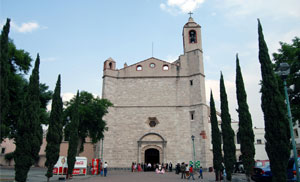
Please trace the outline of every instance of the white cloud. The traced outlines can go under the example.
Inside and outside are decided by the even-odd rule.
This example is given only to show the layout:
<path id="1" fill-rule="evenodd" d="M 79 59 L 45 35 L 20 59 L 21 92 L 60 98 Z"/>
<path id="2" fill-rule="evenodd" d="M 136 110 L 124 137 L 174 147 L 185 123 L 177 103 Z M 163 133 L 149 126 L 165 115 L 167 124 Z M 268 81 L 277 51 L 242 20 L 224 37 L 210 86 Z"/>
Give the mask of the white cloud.
<path id="1" fill-rule="evenodd" d="M 18 32 L 22 33 L 26 33 L 31 32 L 37 29 L 41 28 L 40 25 L 36 22 L 32 22 L 22 23 L 21 25 L 17 25 L 16 23 L 12 21 L 11 24 L 12 29 Z M 47 27 L 42 27 L 45 28 Z"/>
<path id="2" fill-rule="evenodd" d="M 259 62 L 245 65 L 240 59 L 240 65 L 242 70 L 247 97 L 247 101 L 252 118 L 253 127 L 255 126 L 260 128 L 264 127 L 263 114 L 261 108 L 261 95 L 259 92 L 260 88 L 259 81 L 261 78 L 260 73 Z M 235 75 L 235 71 L 230 75 L 224 75 L 225 86 L 228 99 L 229 109 L 232 119 L 238 121 L 238 114 L 235 110 L 238 108 L 236 96 Z M 210 79 L 206 79 L 205 83 L 206 85 L 206 95 L 207 103 L 209 106 L 210 96 L 210 90 L 212 90 L 214 98 L 217 111 L 221 112 L 220 111 L 220 99 L 219 80 Z"/>
<path id="3" fill-rule="evenodd" d="M 237 114 L 236 111 L 237 106 L 236 101 L 236 97 L 235 92 L 236 94 L 235 87 L 235 82 L 233 81 L 226 80 L 225 76 L 224 78 L 224 82 L 227 95 L 228 102 L 229 104 L 229 109 L 231 116 L 232 119 L 237 120 L 238 120 Z M 210 98 L 210 91 L 212 90 L 215 103 L 216 107 L 216 110 L 220 112 L 220 93 L 219 84 L 220 84 L 219 80 L 211 80 L 207 79 L 205 82 L 206 86 L 206 97 L 207 103 L 209 106 Z"/>
<path id="4" fill-rule="evenodd" d="M 169 0 L 165 3 L 161 3 L 160 6 L 161 9 L 168 12 L 172 14 L 185 13 L 187 13 L 191 11 L 193 12 L 195 10 L 200 7 L 200 5 L 204 3 L 205 0 Z"/>
<path id="5" fill-rule="evenodd" d="M 67 92 L 68 93 L 64 93 L 63 92 L 62 97 L 63 102 L 66 102 L 71 100 L 76 94 Z"/>
<path id="6" fill-rule="evenodd" d="M 272 60 L 272 53 L 277 52 L 280 47 L 279 41 L 280 42 L 284 42 L 290 44 L 292 43 L 292 39 L 294 39 L 296 35 L 297 36 L 299 37 L 300 33 L 300 28 L 296 28 L 296 29 L 291 30 L 285 33 L 280 32 L 275 30 L 267 30 L 265 34 L 264 32 L 265 39 L 268 46 L 269 52 L 271 58 Z"/>
<path id="7" fill-rule="evenodd" d="M 163 60 L 171 63 L 177 60 L 178 58 L 178 56 L 169 55 Z"/>
<path id="8" fill-rule="evenodd" d="M 63 103 L 64 103 L 71 100 L 75 95 L 74 93 L 62 93 L 62 95 L 61 95 Z M 52 105 L 52 101 L 51 99 L 47 106 L 47 111 L 51 111 Z"/>

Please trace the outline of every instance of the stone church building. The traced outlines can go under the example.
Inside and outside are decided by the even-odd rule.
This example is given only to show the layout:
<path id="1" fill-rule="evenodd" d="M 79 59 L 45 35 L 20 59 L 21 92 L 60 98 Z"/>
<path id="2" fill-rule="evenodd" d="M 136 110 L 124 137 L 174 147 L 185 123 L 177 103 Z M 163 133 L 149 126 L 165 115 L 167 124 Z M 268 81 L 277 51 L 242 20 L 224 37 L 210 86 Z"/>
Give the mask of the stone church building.
<path id="1" fill-rule="evenodd" d="M 132 162 L 142 163 L 167 163 L 171 162 L 175 164 L 179 162 L 200 161 L 202 167 L 207 168 L 212 166 L 212 159 L 211 144 L 208 118 L 208 107 L 206 103 L 205 82 L 205 78 L 203 62 L 203 54 L 201 38 L 201 26 L 190 17 L 188 21 L 184 26 L 182 35 L 183 41 L 184 52 L 176 61 L 172 63 L 152 57 L 128 66 L 125 63 L 124 68 L 116 69 L 116 63 L 111 57 L 104 62 L 102 98 L 108 99 L 115 105 L 109 109 L 109 113 L 104 118 L 109 129 L 105 133 L 105 139 L 98 144 L 97 149 L 99 156 L 103 155 L 103 160 L 108 162 L 109 167 L 115 167 L 126 168 L 130 167 Z M 194 136 L 194 146 L 193 143 L 192 136 Z"/>

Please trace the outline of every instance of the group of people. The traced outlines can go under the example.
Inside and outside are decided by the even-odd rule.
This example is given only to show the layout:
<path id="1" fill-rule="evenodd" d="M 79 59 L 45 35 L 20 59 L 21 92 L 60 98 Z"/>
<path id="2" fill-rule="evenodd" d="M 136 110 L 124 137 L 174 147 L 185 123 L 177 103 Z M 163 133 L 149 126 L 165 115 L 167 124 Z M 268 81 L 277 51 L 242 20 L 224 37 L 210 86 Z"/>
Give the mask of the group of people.
<path id="1" fill-rule="evenodd" d="M 104 175 L 105 178 L 107 175 L 107 171 L 108 165 L 106 161 L 103 165 L 102 162 L 99 162 L 98 164 L 97 173 L 94 173 L 99 175 L 100 173 L 102 177 Z M 92 164 L 90 162 L 89 165 L 87 167 L 88 174 L 91 175 L 93 170 Z"/>
<path id="2" fill-rule="evenodd" d="M 162 174 L 168 171 L 171 172 L 172 172 L 173 166 L 171 162 L 163 164 L 165 163 L 159 164 L 161 163 L 154 164 L 148 163 L 138 163 L 132 162 L 131 170 L 132 172 L 151 171 L 155 171 L 156 173 L 160 173 Z M 191 165 L 185 164 L 184 162 L 180 165 L 178 162 L 175 168 L 175 172 L 176 174 L 180 174 L 181 172 L 181 179 L 191 179 L 191 177 L 194 181 L 195 179 L 194 175 L 196 172 L 193 167 L 193 165 Z M 199 170 L 199 174 L 198 178 L 204 179 L 203 178 L 203 170 L 201 166 Z"/>
<path id="3" fill-rule="evenodd" d="M 172 170 L 173 166 L 171 162 L 169 163 L 167 163 L 163 164 L 165 163 L 160 164 L 160 163 L 155 164 L 147 163 L 149 164 L 145 163 L 138 163 L 132 162 L 131 169 L 132 172 L 138 172 L 145 171 L 143 172 L 152 171 L 157 171 L 157 170 L 161 171 L 163 170 L 164 172 L 168 171 L 172 172 Z"/>
<path id="4" fill-rule="evenodd" d="M 194 175 L 196 172 L 193 167 L 193 165 L 188 166 L 190 165 L 184 163 L 183 161 L 181 164 L 181 166 L 178 162 L 177 164 L 175 170 L 176 168 L 176 174 L 182 173 L 181 174 L 181 179 L 188 179 L 188 181 L 191 177 L 194 181 L 195 180 Z M 203 178 L 203 170 L 201 166 L 199 170 L 199 174 L 198 178 L 204 179 Z"/>

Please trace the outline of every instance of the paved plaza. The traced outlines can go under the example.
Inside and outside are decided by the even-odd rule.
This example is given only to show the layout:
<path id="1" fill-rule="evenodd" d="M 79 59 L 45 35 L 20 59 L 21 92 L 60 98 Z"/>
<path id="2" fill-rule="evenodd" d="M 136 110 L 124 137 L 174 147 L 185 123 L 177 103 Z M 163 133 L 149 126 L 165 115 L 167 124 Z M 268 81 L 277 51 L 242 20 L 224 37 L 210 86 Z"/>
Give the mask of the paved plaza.
<path id="1" fill-rule="evenodd" d="M 189 180 L 180 179 L 180 175 L 175 174 L 175 172 L 168 172 L 164 174 L 157 174 L 153 172 L 134 172 L 134 173 L 127 171 L 108 171 L 108 176 L 106 177 L 89 175 L 85 176 L 74 176 L 72 180 L 67 180 L 74 182 L 80 181 L 85 182 L 97 182 L 101 181 L 106 182 L 176 182 L 187 181 Z M 46 182 L 47 180 L 45 176 L 46 170 L 45 168 L 31 168 L 31 169 L 28 175 L 28 182 Z M 0 181 L 10 182 L 14 182 L 14 168 L 6 168 L 0 167 Z M 198 174 L 195 175 L 195 181 L 212 182 L 214 181 L 214 173 L 204 172 L 204 179 L 202 180 L 198 179 Z M 245 182 L 246 180 L 244 174 L 234 174 L 232 182 Z M 53 176 L 50 181 L 54 182 L 65 181 L 63 180 L 58 180 L 58 176 Z"/>

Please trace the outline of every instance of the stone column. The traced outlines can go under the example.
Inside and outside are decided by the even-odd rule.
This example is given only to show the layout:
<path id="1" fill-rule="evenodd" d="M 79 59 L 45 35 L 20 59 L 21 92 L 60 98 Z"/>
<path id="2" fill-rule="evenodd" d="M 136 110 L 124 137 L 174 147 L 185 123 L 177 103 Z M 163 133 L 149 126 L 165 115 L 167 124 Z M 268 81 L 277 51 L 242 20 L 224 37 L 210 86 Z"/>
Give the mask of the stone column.
<path id="1" fill-rule="evenodd" d="M 136 142 L 138 143 L 137 152 L 137 163 L 140 163 L 140 153 L 141 141 Z"/>

